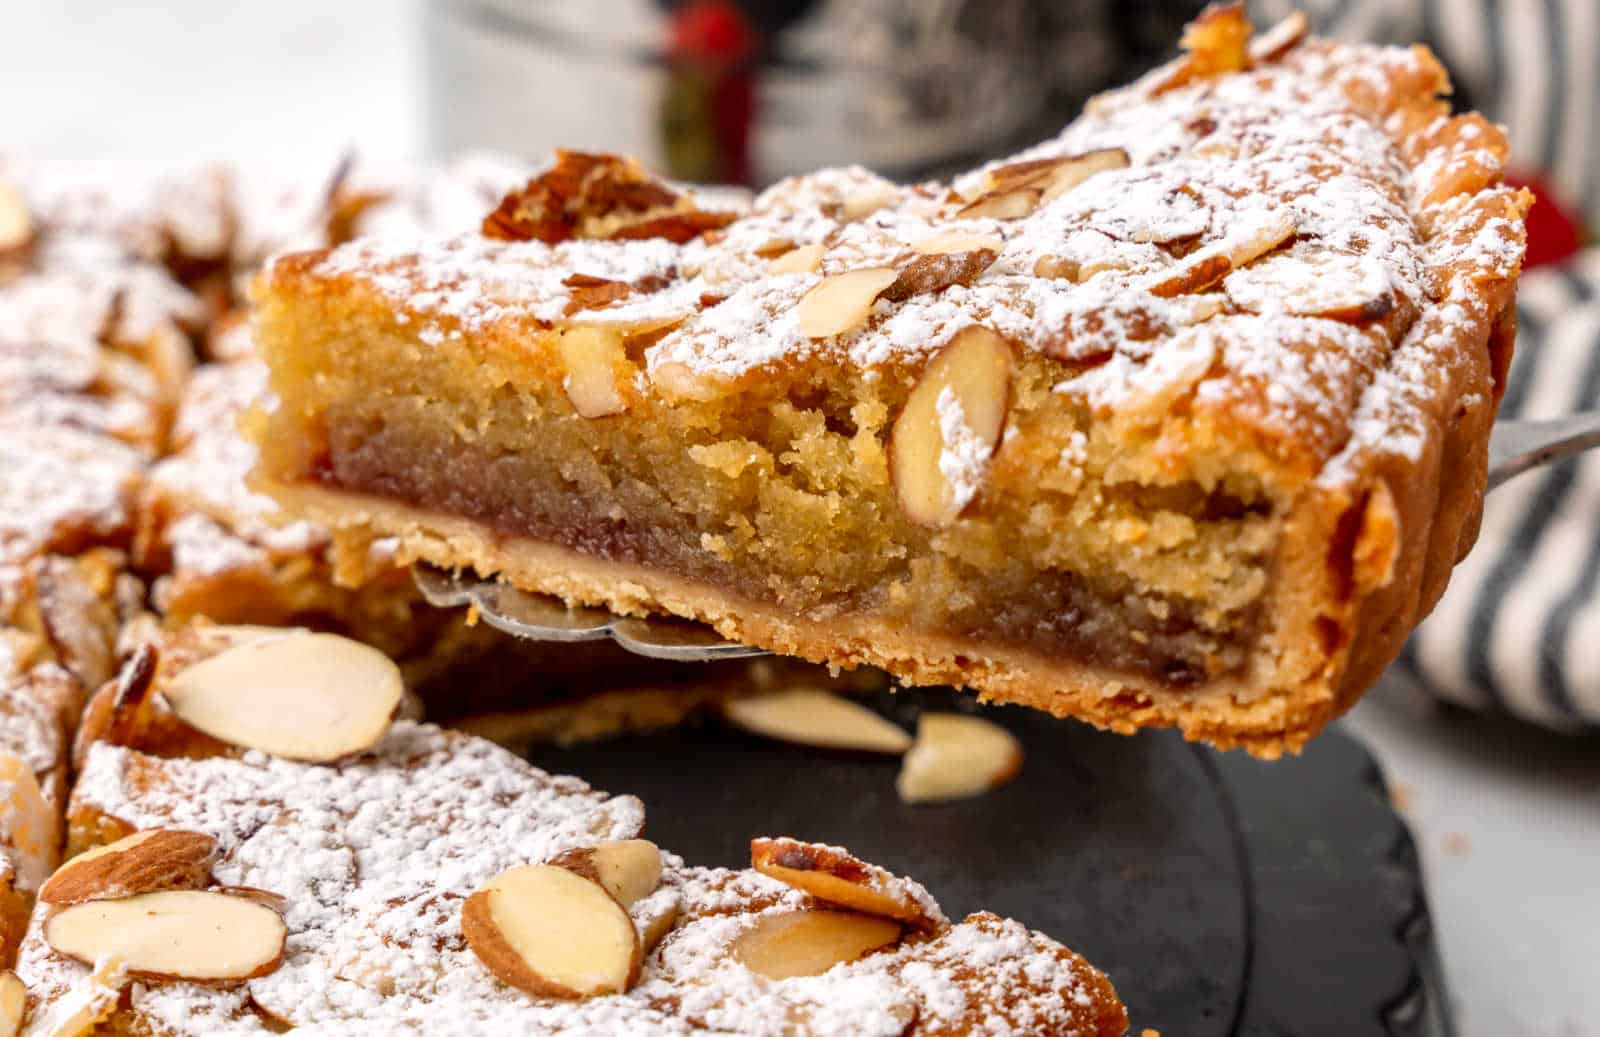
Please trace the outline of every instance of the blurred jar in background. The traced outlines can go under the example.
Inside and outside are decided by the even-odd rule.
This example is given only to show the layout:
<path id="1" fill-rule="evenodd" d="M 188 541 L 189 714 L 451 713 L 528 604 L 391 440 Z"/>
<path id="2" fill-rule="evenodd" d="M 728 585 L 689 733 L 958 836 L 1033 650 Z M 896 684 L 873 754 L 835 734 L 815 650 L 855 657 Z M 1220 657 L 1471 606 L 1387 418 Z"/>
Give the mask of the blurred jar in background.
<path id="1" fill-rule="evenodd" d="M 1190 4 L 1053 0 L 430 0 L 426 14 L 431 144 L 438 154 L 485 147 L 538 158 L 558 146 L 630 154 L 680 180 L 758 185 L 821 166 L 859 162 L 892 176 L 919 177 L 999 154 L 1054 131 L 1083 98 L 1121 73 L 1146 38 L 1171 42 Z"/>

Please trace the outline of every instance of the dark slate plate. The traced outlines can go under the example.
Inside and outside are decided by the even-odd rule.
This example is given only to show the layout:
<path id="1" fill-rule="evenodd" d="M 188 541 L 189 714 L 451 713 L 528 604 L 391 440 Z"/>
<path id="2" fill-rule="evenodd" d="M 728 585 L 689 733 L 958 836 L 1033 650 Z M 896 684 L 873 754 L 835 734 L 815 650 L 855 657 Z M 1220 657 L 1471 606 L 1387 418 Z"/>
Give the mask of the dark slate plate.
<path id="1" fill-rule="evenodd" d="M 1302 757 L 1269 764 L 1196 748 L 1163 731 L 1124 739 L 1019 708 L 986 710 L 1023 740 L 1028 759 L 1018 780 L 982 798 L 944 805 L 906 806 L 893 791 L 899 761 L 807 749 L 750 737 L 714 722 L 575 748 L 535 747 L 529 758 L 549 770 L 580 775 L 599 787 L 636 793 L 647 803 L 650 836 L 694 863 L 745 866 L 752 835 L 783 834 L 848 846 L 865 859 L 921 879 L 954 917 L 981 907 L 1014 916 L 1078 949 L 1112 977 L 1130 1010 L 1135 1035 L 1143 1026 L 1195 1037 L 1306 1035 L 1399 1037 L 1448 1035 L 1416 858 L 1407 831 L 1390 808 L 1374 762 L 1357 743 L 1337 732 L 1323 736 Z M 971 709 L 971 700 L 938 690 L 882 695 L 874 704 L 910 728 L 920 708 Z"/>

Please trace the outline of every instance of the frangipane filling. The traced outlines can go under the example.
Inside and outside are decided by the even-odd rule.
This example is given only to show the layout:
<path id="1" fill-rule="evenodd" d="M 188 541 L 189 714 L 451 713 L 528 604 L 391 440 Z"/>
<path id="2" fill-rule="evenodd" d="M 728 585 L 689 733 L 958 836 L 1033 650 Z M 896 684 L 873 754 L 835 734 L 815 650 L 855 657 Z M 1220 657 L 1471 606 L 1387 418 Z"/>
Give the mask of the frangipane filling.
<path id="1" fill-rule="evenodd" d="M 577 415 L 566 392 L 510 383 L 492 364 L 440 372 L 409 335 L 307 328 L 327 353 L 316 378 L 330 398 L 310 470 L 321 484 L 476 520 L 504 535 L 553 543 L 598 559 L 645 565 L 818 619 L 845 612 L 876 614 L 931 633 L 1015 644 L 1184 686 L 1238 669 L 1248 657 L 1268 579 L 1276 526 L 1272 503 L 1258 478 L 1246 473 L 1162 482 L 1129 460 L 1129 448 L 1081 412 L 1064 414 L 1049 395 L 1060 369 L 1023 357 L 1011 375 L 1008 423 L 1027 432 L 1028 456 L 1005 454 L 985 471 L 972 517 L 944 527 L 927 527 L 908 516 L 889 472 L 892 425 L 915 386 L 912 374 L 850 381 L 824 368 L 754 382 L 742 401 L 635 402 L 627 424 Z M 557 351 L 555 335 L 536 335 L 526 346 L 534 354 Z M 624 339 L 622 355 L 643 353 Z"/>

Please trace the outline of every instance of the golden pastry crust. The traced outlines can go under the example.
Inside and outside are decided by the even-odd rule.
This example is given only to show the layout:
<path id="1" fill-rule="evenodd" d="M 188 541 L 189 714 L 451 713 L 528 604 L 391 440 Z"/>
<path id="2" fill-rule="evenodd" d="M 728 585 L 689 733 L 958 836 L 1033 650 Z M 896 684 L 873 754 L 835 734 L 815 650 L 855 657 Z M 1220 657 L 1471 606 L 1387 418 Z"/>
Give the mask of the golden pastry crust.
<path id="1" fill-rule="evenodd" d="M 1121 731 L 1155 724 L 1269 757 L 1299 747 L 1362 694 L 1435 601 L 1477 532 L 1490 427 L 1514 339 L 1514 297 L 1528 196 L 1501 183 L 1504 134 L 1475 115 L 1450 117 L 1445 74 L 1428 52 L 1301 39 L 1295 23 L 1252 41 L 1237 9 L 1219 10 L 1185 40 L 1191 52 L 1128 88 L 1101 97 L 1056 140 L 947 184 L 898 187 L 855 168 L 780 183 L 741 218 L 688 239 L 366 243 L 279 258 L 258 285 L 259 329 L 282 406 L 266 430 L 262 486 L 334 528 L 353 547 L 396 536 L 402 557 L 502 574 L 516 584 L 625 612 L 665 611 L 701 619 L 738 640 L 832 664 L 881 666 L 908 683 L 952 683 Z M 976 350 L 950 358 L 971 325 L 999 334 L 1012 354 L 996 401 Z M 563 233 L 609 234 L 628 217 L 605 208 Z M 563 182 L 570 155 L 520 196 L 524 210 Z"/>

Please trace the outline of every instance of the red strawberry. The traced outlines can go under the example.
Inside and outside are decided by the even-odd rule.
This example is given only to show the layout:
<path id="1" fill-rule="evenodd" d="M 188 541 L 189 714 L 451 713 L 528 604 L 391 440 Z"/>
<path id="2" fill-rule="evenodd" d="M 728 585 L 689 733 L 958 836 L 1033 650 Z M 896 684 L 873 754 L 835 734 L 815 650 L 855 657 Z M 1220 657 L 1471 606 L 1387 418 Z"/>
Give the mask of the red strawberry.
<path id="1" fill-rule="evenodd" d="M 1557 201 L 1555 192 L 1549 183 L 1537 175 L 1508 174 L 1506 180 L 1510 185 L 1528 188 L 1536 196 L 1536 203 L 1527 216 L 1527 252 L 1523 267 L 1528 268 L 1561 262 L 1579 251 L 1586 236 L 1585 230 L 1577 216 Z"/>

